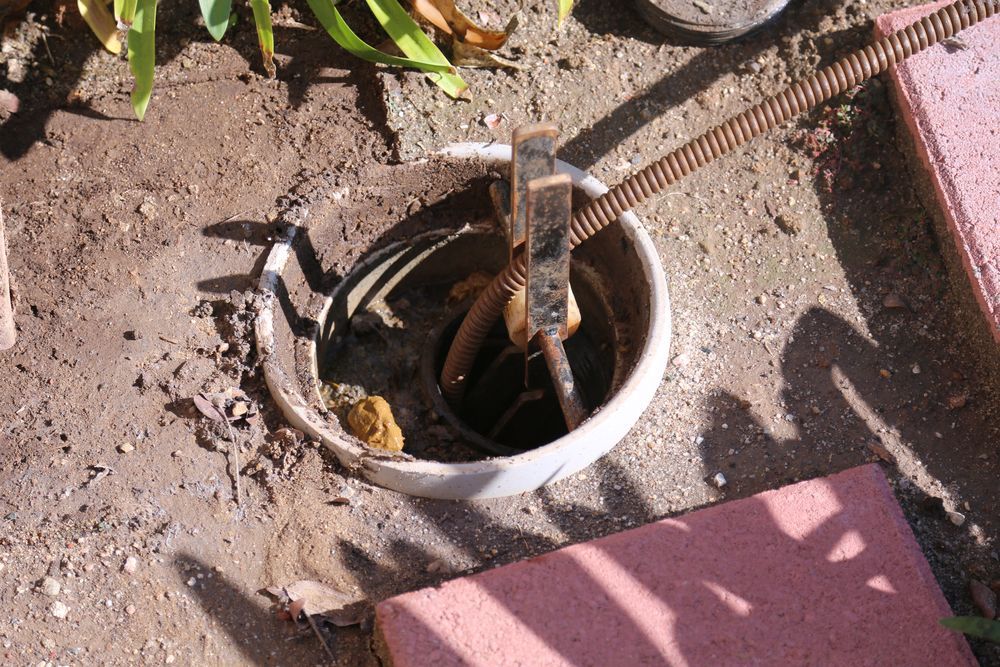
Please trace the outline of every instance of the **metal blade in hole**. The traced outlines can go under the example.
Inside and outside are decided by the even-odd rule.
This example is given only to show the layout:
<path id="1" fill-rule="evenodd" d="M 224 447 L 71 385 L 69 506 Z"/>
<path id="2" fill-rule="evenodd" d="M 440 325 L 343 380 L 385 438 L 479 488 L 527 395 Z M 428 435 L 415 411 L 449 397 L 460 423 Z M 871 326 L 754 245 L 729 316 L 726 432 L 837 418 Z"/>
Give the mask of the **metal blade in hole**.
<path id="1" fill-rule="evenodd" d="M 508 239 L 512 257 L 516 247 L 524 242 L 526 234 L 527 188 L 530 181 L 542 177 L 552 175 L 555 171 L 555 152 L 558 129 L 554 124 L 544 123 L 519 127 L 514 132 L 512 138 L 510 225 Z"/>

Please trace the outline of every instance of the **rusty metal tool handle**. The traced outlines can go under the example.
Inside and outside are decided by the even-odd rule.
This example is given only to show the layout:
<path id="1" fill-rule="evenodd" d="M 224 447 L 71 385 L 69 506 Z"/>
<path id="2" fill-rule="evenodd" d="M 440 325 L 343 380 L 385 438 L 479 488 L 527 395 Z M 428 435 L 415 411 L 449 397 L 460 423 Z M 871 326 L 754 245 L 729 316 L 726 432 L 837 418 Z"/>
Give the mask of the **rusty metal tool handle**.
<path id="1" fill-rule="evenodd" d="M 544 356 L 568 430 L 573 431 L 587 418 L 588 414 L 581 397 L 560 336 L 556 327 L 539 331 L 535 338 Z"/>
<path id="2" fill-rule="evenodd" d="M 543 353 L 567 427 L 571 431 L 586 419 L 587 413 L 577 387 L 562 341 L 568 334 L 570 263 L 570 232 L 572 180 L 568 174 L 555 174 L 531 180 L 527 183 L 525 256 L 527 273 L 525 309 L 527 339 L 536 341 Z"/>
<path id="3" fill-rule="evenodd" d="M 7 251 L 4 230 L 4 225 L 2 207 L 2 201 L 0 201 L 0 351 L 8 349 L 14 345 L 16 338 L 16 333 L 13 315 L 13 309 L 10 294 L 9 268 L 7 260 Z"/>

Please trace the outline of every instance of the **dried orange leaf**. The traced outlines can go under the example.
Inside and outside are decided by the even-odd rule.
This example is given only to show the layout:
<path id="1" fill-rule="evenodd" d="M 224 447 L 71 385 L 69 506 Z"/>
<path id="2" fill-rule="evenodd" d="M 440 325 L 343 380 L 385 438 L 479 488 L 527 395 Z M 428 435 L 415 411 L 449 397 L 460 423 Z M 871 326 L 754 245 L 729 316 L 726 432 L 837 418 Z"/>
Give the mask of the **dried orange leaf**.
<path id="1" fill-rule="evenodd" d="M 489 51 L 454 39 L 452 47 L 452 63 L 457 66 L 500 69 L 505 68 L 518 70 L 523 69 L 519 63 L 499 56 Z"/>
<path id="2" fill-rule="evenodd" d="M 119 38 L 115 19 L 104 3 L 99 0 L 77 0 L 77 6 L 82 17 L 107 50 L 112 53 L 116 54 L 120 53 L 122 44 Z"/>
<path id="3" fill-rule="evenodd" d="M 512 18 L 504 30 L 492 30 L 481 27 L 456 7 L 453 0 L 410 0 L 417 14 L 445 33 L 454 36 L 456 41 L 487 50 L 496 50 L 503 46 L 517 26 L 517 17 Z"/>

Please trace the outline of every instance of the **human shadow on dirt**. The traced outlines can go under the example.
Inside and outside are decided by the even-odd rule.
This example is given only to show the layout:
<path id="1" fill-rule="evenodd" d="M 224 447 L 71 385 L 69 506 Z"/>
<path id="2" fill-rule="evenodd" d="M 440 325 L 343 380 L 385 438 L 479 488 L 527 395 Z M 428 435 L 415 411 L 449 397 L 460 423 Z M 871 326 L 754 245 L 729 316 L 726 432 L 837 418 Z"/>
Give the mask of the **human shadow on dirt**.
<path id="1" fill-rule="evenodd" d="M 817 511 L 814 521 L 795 532 L 777 522 L 769 500 L 749 499 L 740 512 L 741 522 L 722 536 L 704 514 L 639 527 L 632 537 L 646 545 L 645 549 L 624 548 L 620 537 L 588 543 L 587 558 L 552 550 L 564 543 L 582 541 L 621 529 L 614 520 L 623 510 L 641 523 L 657 519 L 637 487 L 608 480 L 628 480 L 627 471 L 605 458 L 593 470 L 608 505 L 601 509 L 575 504 L 554 505 L 546 488 L 533 493 L 547 520 L 566 534 L 560 539 L 495 520 L 488 508 L 496 501 L 460 502 L 408 499 L 412 508 L 478 565 L 457 574 L 423 574 L 420 565 L 436 562 L 431 549 L 409 538 L 392 541 L 387 557 L 377 561 L 342 537 L 339 552 L 371 600 L 378 600 L 464 574 L 523 559 L 517 587 L 484 577 L 474 577 L 477 603 L 496 625 L 512 626 L 537 658 L 582 665 L 645 664 L 652 659 L 667 664 L 698 664 L 709 650 L 751 661 L 774 659 L 776 645 L 787 655 L 807 655 L 819 638 L 829 638 L 832 646 L 844 641 L 831 636 L 831 628 L 850 627 L 858 609 L 890 609 L 896 596 L 893 587 L 897 572 L 885 571 L 882 555 L 867 545 L 880 541 L 846 509 L 825 516 Z M 476 628 L 459 625 L 458 633 L 468 632 L 459 644 L 428 615 L 399 602 L 391 604 L 394 630 L 434 645 L 444 658 L 460 662 L 475 643 Z M 776 577 L 784 581 L 819 581 L 828 586 L 827 594 L 811 598 L 807 607 L 790 604 L 788 588 L 774 583 Z M 471 526 L 491 544 L 508 545 L 495 555 L 483 558 L 483 539 L 469 539 Z M 825 505 L 849 507 L 852 499 L 839 497 Z M 626 600 L 644 600 L 649 609 L 637 610 Z M 723 540 L 729 556 L 708 557 L 718 553 Z"/>
<path id="2" fill-rule="evenodd" d="M 832 107 L 821 109 L 792 142 L 812 158 L 817 170 L 808 176 L 824 213 L 823 225 L 847 282 L 856 314 L 843 314 L 833 307 L 813 306 L 797 318 L 779 358 L 782 387 L 779 414 L 763 414 L 743 396 L 721 391 L 708 407 L 715 419 L 704 435 L 703 456 L 708 470 L 726 471 L 729 497 L 741 497 L 801 479 L 825 475 L 866 461 L 883 460 L 900 482 L 897 493 L 947 597 L 957 613 L 974 613 L 967 594 L 967 572 L 992 568 L 991 557 L 976 535 L 977 527 L 1000 522 L 1000 508 L 995 501 L 995 469 L 984 463 L 992 455 L 998 431 L 991 417 L 1000 396 L 987 368 L 975 365 L 979 352 L 965 328 L 975 326 L 982 314 L 968 310 L 955 291 L 968 290 L 964 275 L 948 275 L 928 212 L 921 205 L 898 142 L 893 111 L 882 82 L 873 81 Z M 970 514 L 964 526 L 953 526 L 940 508 L 942 494 L 949 508 Z M 973 642 L 978 655 L 988 663 L 1000 656 L 993 647 Z"/>
<path id="3" fill-rule="evenodd" d="M 206 615 L 219 625 L 239 651 L 239 656 L 214 656 L 222 664 L 274 665 L 279 664 L 325 664 L 329 662 L 326 652 L 312 630 L 306 626 L 299 626 L 281 618 L 274 612 L 261 609 L 261 603 L 265 598 L 258 593 L 252 596 L 237 587 L 222 573 L 192 554 L 181 554 L 174 559 L 173 567 Z M 357 628 L 343 631 L 353 636 L 358 634 Z M 323 635 L 329 643 L 330 637 Z"/>
<path id="4" fill-rule="evenodd" d="M 630 97 L 590 126 L 562 145 L 559 157 L 583 169 L 591 167 L 663 113 L 682 104 L 710 86 L 722 76 L 733 71 L 740 71 L 746 76 L 763 77 L 752 73 L 745 67 L 764 52 L 801 31 L 816 30 L 824 17 L 844 0 L 838 0 L 833 6 L 820 9 L 817 3 L 793 3 L 770 25 L 761 31 L 731 43 L 698 50 L 686 63 L 668 73 L 640 93 Z M 595 33 L 622 34 L 637 38 L 645 33 L 638 15 L 632 10 L 622 12 L 586 11 L 587 2 L 574 15 Z M 864 44 L 869 38 L 866 28 L 856 28 L 827 35 L 842 48 L 847 43 Z M 760 90 L 759 98 L 778 92 L 781 88 L 768 81 L 765 85 L 774 90 Z M 710 127 L 692 128 L 689 140 Z M 648 67 L 662 69 L 659 63 L 651 62 Z M 824 60 L 831 60 L 834 53 L 824 53 Z"/>

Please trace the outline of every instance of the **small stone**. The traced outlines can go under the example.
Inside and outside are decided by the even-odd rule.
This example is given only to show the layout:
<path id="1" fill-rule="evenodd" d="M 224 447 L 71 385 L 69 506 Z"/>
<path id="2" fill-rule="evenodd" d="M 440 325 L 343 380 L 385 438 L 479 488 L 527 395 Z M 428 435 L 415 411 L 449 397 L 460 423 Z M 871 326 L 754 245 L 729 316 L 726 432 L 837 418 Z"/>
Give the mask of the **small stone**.
<path id="1" fill-rule="evenodd" d="M 147 219 L 152 219 L 156 217 L 157 213 L 157 209 L 155 203 L 152 198 L 146 197 L 136 210 Z"/>
<path id="2" fill-rule="evenodd" d="M 966 519 L 965 515 L 959 512 L 955 511 L 948 511 L 947 514 L 948 519 L 956 526 L 961 526 L 965 523 Z"/>
<path id="3" fill-rule="evenodd" d="M 126 614 L 131 615 L 132 615 L 136 612 L 136 608 L 135 605 L 130 604 L 126 606 L 125 610 Z"/>
<path id="4" fill-rule="evenodd" d="M 58 596 L 61 590 L 61 584 L 54 578 L 47 576 L 40 581 L 39 589 L 43 594 L 50 597 L 54 597 Z"/>
<path id="5" fill-rule="evenodd" d="M 899 295 L 895 293 L 888 293 L 883 299 L 883 307 L 890 309 L 903 309 L 907 307 L 907 305 Z"/>
<path id="6" fill-rule="evenodd" d="M 879 372 L 880 376 L 887 379 L 891 377 L 891 373 L 889 370 L 885 369 L 881 369 Z"/>
<path id="7" fill-rule="evenodd" d="M 787 214 L 780 214 L 775 217 L 775 222 L 781 231 L 789 235 L 797 235 L 802 229 L 800 224 L 797 219 Z"/>
<path id="8" fill-rule="evenodd" d="M 767 301 L 767 296 L 764 294 L 760 294 L 762 295 L 757 296 L 755 300 L 757 304 L 762 305 L 766 305 Z"/>
<path id="9" fill-rule="evenodd" d="M 56 648 L 56 643 L 54 639 L 47 637 L 41 641 L 41 645 L 45 648 L 50 650 Z"/>
<path id="10" fill-rule="evenodd" d="M 140 562 L 138 558 L 134 556 L 130 556 L 126 558 L 123 567 L 123 571 L 129 574 L 134 574 L 138 569 L 140 565 Z"/>
<path id="11" fill-rule="evenodd" d="M 118 448 L 121 453 L 128 453 L 133 452 L 135 448 L 133 444 L 127 443 L 121 443 Z"/>
<path id="12" fill-rule="evenodd" d="M 921 368 L 918 364 L 914 364 L 911 369 L 911 372 L 915 375 L 920 374 L 921 372 Z"/>
<path id="13" fill-rule="evenodd" d="M 763 68 L 761 64 L 757 61 L 751 60 L 746 63 L 746 68 L 752 72 L 752 73 L 757 74 L 761 72 Z"/>
<path id="14" fill-rule="evenodd" d="M 702 0 L 693 0 L 692 4 L 705 14 L 709 15 L 713 13 L 714 9 L 713 5 L 707 3 Z"/>
<path id="15" fill-rule="evenodd" d="M 55 601 L 50 605 L 49 610 L 52 616 L 58 619 L 65 619 L 70 611 L 69 607 L 60 601 Z"/>
<path id="16" fill-rule="evenodd" d="M 996 618 L 997 612 L 997 594 L 988 586 L 984 583 L 975 579 L 971 579 L 969 585 L 970 592 L 974 603 L 982 616 L 988 619 L 992 619 Z"/>
<path id="17" fill-rule="evenodd" d="M 722 472 L 717 472 L 712 476 L 711 481 L 717 488 L 721 489 L 726 486 L 728 482 L 726 478 Z"/>
<path id="18" fill-rule="evenodd" d="M 673 358 L 671 362 L 675 367 L 682 367 L 686 365 L 689 361 L 689 356 L 685 353 L 680 353 Z"/>
<path id="19" fill-rule="evenodd" d="M 958 394 L 948 397 L 947 402 L 949 409 L 955 410 L 964 407 L 967 403 L 968 398 L 966 394 Z"/>
<path id="20" fill-rule="evenodd" d="M 172 654 L 168 654 L 165 659 L 165 664 L 172 664 L 175 660 L 175 656 Z"/>
<path id="21" fill-rule="evenodd" d="M 194 587 L 197 583 L 196 577 L 192 577 L 187 580 L 186 584 L 190 587 Z"/>

